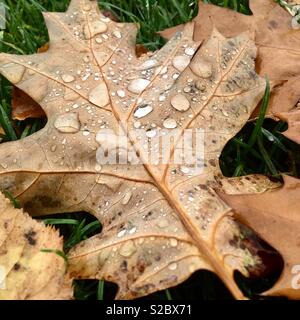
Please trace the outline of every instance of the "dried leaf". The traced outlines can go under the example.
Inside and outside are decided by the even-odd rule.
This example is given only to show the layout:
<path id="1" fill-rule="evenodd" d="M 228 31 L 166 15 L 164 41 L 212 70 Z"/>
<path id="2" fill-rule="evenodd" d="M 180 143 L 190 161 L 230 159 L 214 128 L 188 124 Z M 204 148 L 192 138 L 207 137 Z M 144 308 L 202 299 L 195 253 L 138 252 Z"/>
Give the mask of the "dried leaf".
<path id="1" fill-rule="evenodd" d="M 42 252 L 43 249 L 62 250 L 62 238 L 60 238 L 58 232 L 51 228 L 45 226 L 41 223 L 33 220 L 30 216 L 19 209 L 14 209 L 10 201 L 0 194 L 0 277 L 1 281 L 0 292 L 0 300 L 56 300 L 71 299 L 72 295 L 72 283 L 69 277 L 65 273 L 66 266 L 63 258 L 53 252 Z"/>
<path id="2" fill-rule="evenodd" d="M 201 1 L 199 3 L 199 13 L 195 20 L 196 24 L 194 41 L 201 41 L 209 37 L 214 25 L 225 36 L 233 37 L 244 31 L 251 30 L 255 30 L 255 42 L 258 48 L 257 67 L 257 72 L 262 76 L 268 76 L 272 83 L 277 89 L 273 91 L 268 113 L 271 115 L 291 110 L 300 99 L 300 90 L 293 91 L 299 82 L 300 70 L 299 47 L 299 39 L 300 31 L 292 29 L 291 21 L 292 19 L 290 14 L 273 0 L 250 0 L 250 7 L 253 15 L 249 16 L 235 12 L 231 10 L 213 5 L 205 4 Z M 182 28 L 181 26 L 163 31 L 161 34 L 169 39 L 174 33 Z M 277 102 L 287 99 L 283 104 Z"/>
<path id="3" fill-rule="evenodd" d="M 230 193 L 228 189 L 226 194 L 221 194 L 222 198 L 233 208 L 240 219 L 252 228 L 257 231 L 260 236 L 277 249 L 284 259 L 284 269 L 279 279 L 272 289 L 265 293 L 269 295 L 280 296 L 279 295 L 288 297 L 292 299 L 300 299 L 300 291 L 295 286 L 293 289 L 293 283 L 295 283 L 296 275 L 292 268 L 299 265 L 300 257 L 299 245 L 300 243 L 300 217 L 299 213 L 300 191 L 300 180 L 285 175 L 284 180 L 284 187 L 257 195 L 249 194 L 247 195 L 241 194 L 232 188 Z"/>
<path id="4" fill-rule="evenodd" d="M 232 245 L 230 241 L 240 236 L 240 229 L 233 218 L 231 209 L 217 195 L 214 189 L 222 176 L 218 161 L 219 156 L 226 143 L 240 130 L 263 95 L 266 82 L 255 73 L 256 48 L 246 33 L 228 40 L 215 30 L 198 51 L 199 43 L 192 41 L 194 24 L 187 24 L 182 33 L 177 35 L 160 51 L 137 58 L 135 52 L 136 25 L 113 22 L 99 13 L 96 1 L 72 0 L 67 13 L 44 13 L 50 36 L 50 47 L 47 52 L 28 56 L 0 54 L 0 72 L 40 104 L 47 114 L 48 122 L 44 129 L 20 141 L 0 145 L 0 189 L 10 191 L 31 214 L 48 214 L 64 212 L 88 211 L 103 223 L 103 232 L 77 245 L 69 254 L 71 276 L 86 279 L 105 279 L 119 284 L 118 299 L 136 298 L 180 283 L 198 269 L 212 270 L 221 278 L 237 299 L 244 299 L 243 295 L 233 279 L 233 271 L 237 269 L 247 276 L 249 269 L 261 264 L 260 258 L 247 250 Z M 174 164 L 174 153 L 182 141 L 183 131 L 189 129 L 203 128 L 205 133 L 205 146 L 202 172 L 197 173 L 192 164 Z M 122 131 L 129 140 L 141 162 L 136 163 L 98 164 L 95 151 L 100 147 L 106 151 L 119 148 L 112 138 L 100 134 L 102 129 L 111 129 L 115 135 Z M 155 154 L 168 159 L 167 163 L 145 162 L 149 151 L 131 131 L 139 127 L 157 134 L 163 127 L 179 129 L 168 151 L 155 150 Z M 273 184 L 266 178 L 260 178 L 263 182 L 257 185 L 257 177 L 236 180 L 253 192 L 263 192 Z"/>
<path id="5" fill-rule="evenodd" d="M 45 117 L 45 114 L 43 110 L 38 103 L 35 102 L 32 98 L 16 87 L 13 88 L 12 97 L 12 118 L 16 120 L 24 120 L 28 118 L 40 118 Z"/>

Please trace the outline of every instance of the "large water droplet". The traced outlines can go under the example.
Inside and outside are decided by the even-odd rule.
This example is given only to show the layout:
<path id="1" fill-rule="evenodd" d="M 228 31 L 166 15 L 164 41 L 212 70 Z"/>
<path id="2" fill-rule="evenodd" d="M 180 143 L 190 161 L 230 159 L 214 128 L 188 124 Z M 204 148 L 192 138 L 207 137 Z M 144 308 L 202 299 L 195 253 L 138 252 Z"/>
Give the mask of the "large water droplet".
<path id="1" fill-rule="evenodd" d="M 177 123 L 176 120 L 170 118 L 166 119 L 163 123 L 163 126 L 167 129 L 175 129 L 177 127 Z"/>
<path id="2" fill-rule="evenodd" d="M 145 79 L 139 78 L 141 79 L 136 79 L 131 82 L 128 87 L 128 90 L 132 92 L 133 93 L 139 94 L 139 93 L 143 92 L 150 83 L 150 81 Z"/>
<path id="3" fill-rule="evenodd" d="M 177 263 L 172 263 L 168 266 L 169 270 L 173 271 L 177 269 Z"/>
<path id="4" fill-rule="evenodd" d="M 59 131 L 65 133 L 77 133 L 80 129 L 80 124 L 79 120 L 78 115 L 77 113 L 67 113 L 58 116 L 54 123 L 54 127 Z"/>
<path id="5" fill-rule="evenodd" d="M 137 107 L 137 108 L 134 113 L 134 117 L 139 118 L 145 117 L 147 115 L 153 111 L 153 107 L 149 105 L 143 105 L 145 106 L 141 106 Z"/>
<path id="6" fill-rule="evenodd" d="M 132 192 L 130 191 L 126 193 L 123 198 L 121 203 L 124 205 L 128 204 L 132 196 Z"/>
<path id="7" fill-rule="evenodd" d="M 19 64 L 14 63 L 10 63 L 0 66 L 1 74 L 11 82 L 15 84 L 21 81 L 23 77 L 24 73 L 26 69 L 25 67 Z"/>
<path id="8" fill-rule="evenodd" d="M 179 95 L 175 95 L 171 100 L 171 105 L 177 110 L 182 112 L 187 111 L 190 107 L 190 103 L 188 99 L 183 95 L 181 94 L 177 94 Z"/>
<path id="9" fill-rule="evenodd" d="M 172 247 L 176 247 L 178 244 L 178 243 L 177 239 L 173 238 L 170 239 L 170 244 Z"/>
<path id="10" fill-rule="evenodd" d="M 159 65 L 159 62 L 158 61 L 154 59 L 151 59 L 146 61 L 136 69 L 141 70 L 145 70 L 153 68 Z"/>
<path id="11" fill-rule="evenodd" d="M 110 101 L 110 99 L 107 87 L 105 83 L 103 82 L 100 84 L 90 92 L 89 96 L 89 100 L 94 104 L 100 107 L 104 107 L 108 105 Z"/>
<path id="12" fill-rule="evenodd" d="M 124 257 L 128 258 L 134 254 L 137 250 L 135 245 L 133 241 L 131 240 L 130 240 L 123 244 L 119 251 L 119 254 Z"/>
<path id="13" fill-rule="evenodd" d="M 188 66 L 190 62 L 190 58 L 186 56 L 178 56 L 173 59 L 173 66 L 178 70 L 182 72 L 183 71 L 184 71 L 187 66 Z"/>
<path id="14" fill-rule="evenodd" d="M 204 78 L 208 78 L 212 76 L 212 67 L 211 63 L 207 62 L 203 60 L 197 60 L 197 59 L 191 63 L 190 67 L 193 72 L 198 76 Z"/>
<path id="15" fill-rule="evenodd" d="M 68 74 L 63 74 L 62 76 L 62 80 L 66 83 L 70 83 L 74 81 L 75 79 L 76 78 L 72 75 Z"/>
<path id="16" fill-rule="evenodd" d="M 98 20 L 93 22 L 89 25 L 85 25 L 84 30 L 84 32 L 85 38 L 89 40 L 90 39 L 96 35 L 102 33 L 106 32 L 108 28 L 106 23 Z"/>

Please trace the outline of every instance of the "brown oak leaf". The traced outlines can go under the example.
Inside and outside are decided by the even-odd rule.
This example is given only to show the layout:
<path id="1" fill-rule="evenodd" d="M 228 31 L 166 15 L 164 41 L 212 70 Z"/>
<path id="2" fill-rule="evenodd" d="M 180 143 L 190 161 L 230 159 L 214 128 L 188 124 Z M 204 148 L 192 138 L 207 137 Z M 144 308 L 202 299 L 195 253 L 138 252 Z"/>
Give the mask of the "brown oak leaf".
<path id="1" fill-rule="evenodd" d="M 237 299 L 245 298 L 232 276 L 235 269 L 248 276 L 248 270 L 261 264 L 260 258 L 246 249 L 232 245 L 232 240 L 241 237 L 240 229 L 233 216 L 231 208 L 217 195 L 215 188 L 223 177 L 219 165 L 219 156 L 226 143 L 241 129 L 264 94 L 265 81 L 255 73 L 256 46 L 246 33 L 227 39 L 214 29 L 209 39 L 202 44 L 193 41 L 194 23 L 189 23 L 159 51 L 138 58 L 135 51 L 136 25 L 117 23 L 102 15 L 96 1 L 72 0 L 67 13 L 44 13 L 50 36 L 50 46 L 47 52 L 26 56 L 0 54 L 0 73 L 39 103 L 47 115 L 48 121 L 44 129 L 19 141 L 0 145 L 0 190 L 10 191 L 31 215 L 84 211 L 90 212 L 101 221 L 103 228 L 101 233 L 75 246 L 69 253 L 69 271 L 73 277 L 81 279 L 104 279 L 117 283 L 119 287 L 117 298 L 124 299 L 140 297 L 181 283 L 198 269 L 212 270 L 218 275 Z M 201 162 L 201 169 L 186 160 L 181 163 L 175 162 L 175 155 L 183 151 L 183 141 L 186 130 L 196 131 L 201 128 L 205 137 L 203 154 L 197 152 L 197 163 Z M 252 193 L 261 193 L 275 185 L 266 178 L 258 176 L 237 179 L 235 183 Z M 147 148 L 153 137 L 161 135 L 166 129 L 175 134 L 168 150 L 162 150 L 159 143 Z M 99 161 L 99 155 L 105 156 L 115 150 L 119 160 L 116 164 Z M 124 145 L 113 137 L 123 134 L 130 143 Z M 124 149 L 134 151 L 124 160 Z M 156 161 L 148 161 L 150 153 Z M 144 139 L 140 130 L 146 134 Z"/>

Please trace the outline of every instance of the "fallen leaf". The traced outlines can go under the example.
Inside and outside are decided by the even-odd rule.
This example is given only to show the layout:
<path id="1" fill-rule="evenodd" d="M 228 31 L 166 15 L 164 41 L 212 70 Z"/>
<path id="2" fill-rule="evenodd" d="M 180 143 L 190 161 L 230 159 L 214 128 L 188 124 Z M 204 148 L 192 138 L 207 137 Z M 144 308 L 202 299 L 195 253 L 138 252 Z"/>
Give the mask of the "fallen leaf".
<path id="1" fill-rule="evenodd" d="M 283 135 L 297 143 L 300 144 L 300 109 L 299 107 L 295 109 L 288 112 L 282 113 L 277 114 L 277 117 L 284 121 L 288 122 L 288 130 L 284 132 L 283 131 Z"/>
<path id="2" fill-rule="evenodd" d="M 296 276 L 299 271 L 293 268 L 299 266 L 300 256 L 299 246 L 300 244 L 300 217 L 299 213 L 300 191 L 300 180 L 288 176 L 284 176 L 284 186 L 280 188 L 257 195 L 246 194 L 238 194 L 237 190 L 231 189 L 232 195 L 229 190 L 225 191 L 229 194 L 220 194 L 224 201 L 230 205 L 235 211 L 239 219 L 258 232 L 259 235 L 275 248 L 277 249 L 284 259 L 284 269 L 277 283 L 268 291 L 265 294 L 277 296 L 285 296 L 294 299 L 300 299 L 299 285 L 296 280 Z"/>
<path id="3" fill-rule="evenodd" d="M 256 46 L 246 33 L 228 40 L 215 30 L 210 38 L 201 45 L 193 40 L 194 23 L 190 23 L 158 52 L 137 58 L 135 54 L 135 39 L 138 26 L 113 22 L 99 12 L 96 1 L 72 0 L 67 13 L 44 13 L 50 36 L 50 46 L 47 52 L 26 56 L 0 54 L 0 71 L 9 80 L 39 103 L 47 114 L 48 122 L 45 128 L 23 140 L 0 145 L 0 189 L 10 191 L 32 215 L 85 211 L 92 213 L 103 225 L 103 232 L 75 246 L 69 254 L 70 272 L 73 277 L 81 279 L 103 279 L 117 283 L 119 287 L 117 299 L 137 298 L 181 283 L 198 269 L 212 270 L 223 280 L 236 299 L 245 299 L 233 278 L 233 272 L 237 269 L 245 275 L 252 269 L 261 264 L 261 258 L 231 243 L 241 236 L 239 227 L 232 216 L 232 209 L 218 197 L 214 189 L 222 176 L 218 160 L 223 147 L 241 129 L 264 94 L 265 81 L 255 73 Z M 200 171 L 190 163 L 176 163 L 174 159 L 182 141 L 184 130 L 203 128 L 205 137 L 203 158 L 197 153 L 197 160 L 203 162 Z M 158 161 L 146 161 L 149 153 L 136 128 L 146 130 L 146 138 L 157 135 L 165 128 L 178 128 L 169 149 L 162 152 L 156 145 L 151 151 Z M 251 192 L 260 193 L 274 185 L 266 178 L 253 177 L 237 178 L 236 183 L 246 186 Z M 98 159 L 113 151 L 118 151 L 119 162 L 107 165 Z M 129 147 L 114 139 L 114 134 L 123 133 L 130 142 Z M 124 163 L 122 148 L 135 149 Z M 111 130 L 109 135 L 102 129 Z"/>
<path id="4" fill-rule="evenodd" d="M 34 220 L 26 213 L 19 209 L 15 209 L 10 202 L 0 192 L 0 300 L 62 300 L 71 299 L 72 295 L 72 282 L 68 275 L 65 274 L 66 267 L 64 259 L 60 256 L 53 252 L 43 252 L 42 250 L 48 249 L 54 250 L 62 250 L 63 242 L 57 231 L 41 223 Z"/>
<path id="5" fill-rule="evenodd" d="M 12 98 L 12 118 L 15 120 L 24 120 L 30 118 L 42 118 L 46 116 L 45 113 L 38 103 L 33 100 L 32 98 L 16 87 L 13 87 Z"/>
<path id="6" fill-rule="evenodd" d="M 204 4 L 201 0 L 199 3 L 199 14 L 194 20 L 196 24 L 194 41 L 201 41 L 209 37 L 214 26 L 223 34 L 228 37 L 236 36 L 240 33 L 251 29 L 255 34 L 255 42 L 258 48 L 257 65 L 257 72 L 262 76 L 268 76 L 271 82 L 272 86 L 277 88 L 272 93 L 272 98 L 269 105 L 268 115 L 273 116 L 279 112 L 284 112 L 293 109 L 296 103 L 300 98 L 300 90 L 293 91 L 299 82 L 300 72 L 299 45 L 300 43 L 300 31 L 292 29 L 291 22 L 292 18 L 290 14 L 273 0 L 250 0 L 250 8 L 253 14 L 252 16 L 241 14 L 229 9 L 209 4 Z M 162 32 L 162 36 L 169 38 L 177 31 L 182 29 L 182 25 Z M 279 101 L 285 100 L 285 103 L 274 103 Z M 255 115 L 257 115 L 257 109 Z"/>

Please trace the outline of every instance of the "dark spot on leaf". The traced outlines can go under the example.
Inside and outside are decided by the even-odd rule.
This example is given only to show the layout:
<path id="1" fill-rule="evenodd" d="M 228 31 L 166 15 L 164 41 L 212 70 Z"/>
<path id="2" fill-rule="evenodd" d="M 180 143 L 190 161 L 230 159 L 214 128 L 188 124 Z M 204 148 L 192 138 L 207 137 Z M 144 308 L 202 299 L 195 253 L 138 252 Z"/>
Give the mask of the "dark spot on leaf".
<path id="1" fill-rule="evenodd" d="M 35 238 L 36 236 L 36 232 L 34 230 L 30 230 L 30 231 L 24 234 L 25 239 L 26 239 L 31 246 L 34 246 L 36 243 L 37 242 Z"/>

